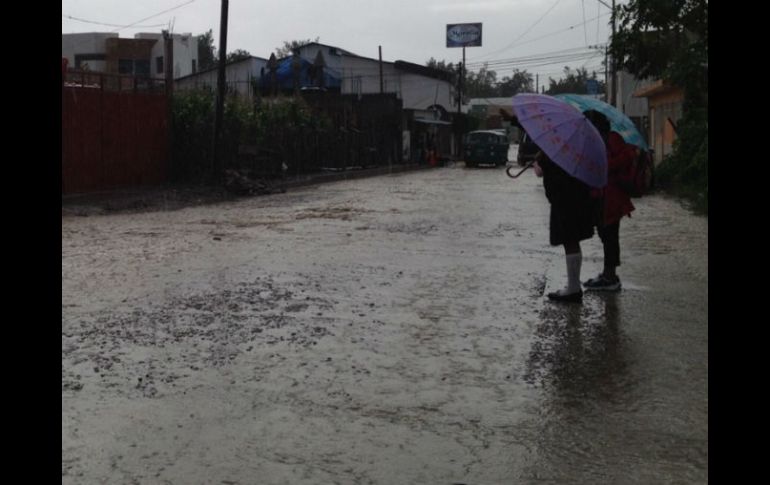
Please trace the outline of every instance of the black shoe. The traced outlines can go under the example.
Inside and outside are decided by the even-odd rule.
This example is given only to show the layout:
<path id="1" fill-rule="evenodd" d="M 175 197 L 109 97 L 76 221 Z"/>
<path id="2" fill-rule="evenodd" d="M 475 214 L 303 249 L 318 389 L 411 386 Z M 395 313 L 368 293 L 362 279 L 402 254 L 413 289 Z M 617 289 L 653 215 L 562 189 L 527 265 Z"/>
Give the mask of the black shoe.
<path id="1" fill-rule="evenodd" d="M 583 285 L 587 290 L 616 292 L 621 290 L 621 283 L 619 277 L 615 276 L 610 278 L 600 274 L 600 275 L 585 282 Z"/>
<path id="2" fill-rule="evenodd" d="M 564 294 L 560 292 L 552 292 L 547 295 L 550 300 L 562 302 L 570 302 L 581 303 L 583 294 L 582 290 L 578 290 L 578 292 L 572 293 Z"/>

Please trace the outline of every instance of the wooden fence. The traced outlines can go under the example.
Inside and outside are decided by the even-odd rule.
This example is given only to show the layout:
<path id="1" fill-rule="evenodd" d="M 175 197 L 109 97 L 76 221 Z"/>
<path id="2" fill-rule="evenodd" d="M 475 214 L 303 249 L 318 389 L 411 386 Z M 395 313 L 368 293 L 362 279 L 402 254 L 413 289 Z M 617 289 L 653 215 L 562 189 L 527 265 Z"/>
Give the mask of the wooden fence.
<path id="1" fill-rule="evenodd" d="M 67 72 L 62 87 L 62 194 L 82 193 L 128 187 L 160 184 L 167 180 L 169 172 L 169 142 L 168 105 L 162 82 L 146 79 L 90 73 Z"/>

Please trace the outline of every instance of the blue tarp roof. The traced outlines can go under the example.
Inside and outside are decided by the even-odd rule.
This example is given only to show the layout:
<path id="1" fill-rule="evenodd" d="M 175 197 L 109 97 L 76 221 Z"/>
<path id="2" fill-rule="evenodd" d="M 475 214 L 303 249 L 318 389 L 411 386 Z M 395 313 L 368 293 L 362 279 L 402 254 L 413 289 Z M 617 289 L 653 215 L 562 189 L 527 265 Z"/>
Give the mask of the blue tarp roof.
<path id="1" fill-rule="evenodd" d="M 280 61 L 276 71 L 278 87 L 282 89 L 290 89 L 294 88 L 293 69 L 294 58 L 289 57 Z M 317 81 L 312 78 L 312 73 L 314 68 L 313 64 L 304 59 L 299 58 L 301 67 L 299 79 L 300 87 L 312 87 L 318 85 Z M 324 87 L 329 88 L 341 88 L 341 76 L 334 70 L 324 66 L 323 70 L 324 76 Z M 266 70 L 265 74 L 261 79 L 261 85 L 264 87 L 269 87 L 270 83 L 269 71 Z"/>

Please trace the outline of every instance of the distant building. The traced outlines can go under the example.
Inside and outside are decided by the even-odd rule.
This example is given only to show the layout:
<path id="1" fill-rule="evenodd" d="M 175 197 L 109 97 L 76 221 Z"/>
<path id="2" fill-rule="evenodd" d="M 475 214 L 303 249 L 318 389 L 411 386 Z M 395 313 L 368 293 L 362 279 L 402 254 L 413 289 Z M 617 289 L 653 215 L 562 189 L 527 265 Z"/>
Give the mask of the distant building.
<path id="1" fill-rule="evenodd" d="M 198 70 L 198 46 L 197 37 L 190 34 L 171 34 L 173 41 L 173 66 L 169 66 L 165 54 L 165 46 L 162 33 L 138 33 L 132 38 L 120 38 L 117 33 L 80 33 L 78 34 L 62 34 L 62 58 L 67 58 L 69 67 L 113 74 L 121 74 L 143 77 L 164 78 L 168 68 L 172 69 L 173 77 L 178 78 L 188 75 Z"/>
<path id="2" fill-rule="evenodd" d="M 268 61 L 259 57 L 251 56 L 247 58 L 227 63 L 225 69 L 225 74 L 227 90 L 245 96 L 253 96 L 254 92 L 253 87 L 256 86 Z M 216 90 L 218 75 L 218 67 L 209 69 L 175 79 L 175 89 L 184 90 L 205 88 L 206 89 Z"/>
<path id="3" fill-rule="evenodd" d="M 660 163 L 664 157 L 673 151 L 673 143 L 676 138 L 676 125 L 682 117 L 682 112 L 684 97 L 684 91 L 680 88 L 658 80 L 634 92 L 633 96 L 647 99 L 649 110 L 648 144 L 655 151 L 655 162 Z"/>
<path id="4" fill-rule="evenodd" d="M 382 61 L 382 92 L 387 93 L 395 93 L 403 102 L 404 109 L 425 110 L 435 106 L 450 111 L 454 102 L 455 93 L 453 75 L 447 72 L 404 61 L 387 62 Z M 310 43 L 298 49 L 298 53 L 301 58 L 311 63 L 315 62 L 320 52 L 326 67 L 332 72 L 339 76 L 342 94 L 371 94 L 380 92 L 380 63 L 378 59 L 361 56 L 340 48 L 318 43 Z"/>

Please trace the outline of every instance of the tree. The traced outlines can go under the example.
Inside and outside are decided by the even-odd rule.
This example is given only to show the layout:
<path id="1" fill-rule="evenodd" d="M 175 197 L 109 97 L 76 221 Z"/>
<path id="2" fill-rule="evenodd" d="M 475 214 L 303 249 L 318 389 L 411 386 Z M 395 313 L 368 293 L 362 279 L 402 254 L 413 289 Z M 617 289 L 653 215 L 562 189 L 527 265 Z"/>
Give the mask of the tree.
<path id="1" fill-rule="evenodd" d="M 662 79 L 683 89 L 685 94 L 682 117 L 677 124 L 677 138 L 674 143 L 673 153 L 665 159 L 656 174 L 656 183 L 669 187 L 686 196 L 695 203 L 695 209 L 708 212 L 708 0 L 633 0 L 618 9 L 619 28 L 611 43 L 611 52 L 619 67 L 641 78 L 655 78 Z"/>
<path id="2" fill-rule="evenodd" d="M 309 44 L 319 42 L 320 37 L 316 37 L 315 41 L 310 39 L 300 40 L 284 41 L 283 46 L 276 48 L 275 54 L 278 59 L 292 55 L 294 50 Z"/>
<path id="3" fill-rule="evenodd" d="M 249 58 L 250 58 L 251 54 L 247 51 L 242 49 L 238 49 L 234 51 L 229 53 L 228 54 L 226 59 L 227 63 Z"/>
<path id="4" fill-rule="evenodd" d="M 503 97 L 513 96 L 519 93 L 534 92 L 534 83 L 533 76 L 526 71 L 520 71 L 517 69 L 513 69 L 512 77 L 504 76 L 498 86 L 498 96 Z"/>
<path id="5" fill-rule="evenodd" d="M 534 92 L 533 76 L 525 71 L 514 69 L 511 76 L 505 76 L 498 82 L 496 71 L 491 70 L 485 65 L 477 72 L 465 71 L 465 83 L 464 87 L 465 97 L 505 97 L 512 96 L 520 92 Z M 438 61 L 431 57 L 426 63 L 427 67 L 452 73 L 454 75 L 458 74 L 459 66 L 445 61 Z"/>
<path id="6" fill-rule="evenodd" d="M 688 103 L 702 104 L 707 101 L 708 81 L 707 67 L 708 59 L 708 4 L 706 0 L 631 0 L 628 5 L 622 6 L 618 9 L 619 27 L 611 45 L 611 54 L 617 61 L 618 67 L 624 69 L 640 78 L 658 78 L 670 81 L 684 89 Z"/>
<path id="7" fill-rule="evenodd" d="M 466 97 L 476 98 L 493 97 L 498 97 L 497 74 L 494 70 L 488 70 L 485 66 L 479 69 L 478 73 L 471 71 L 465 73 L 465 82 L 463 90 Z"/>
<path id="8" fill-rule="evenodd" d="M 426 63 L 427 67 L 444 71 L 449 72 L 455 74 L 458 68 L 452 63 L 447 64 L 445 60 L 437 61 L 432 57 Z"/>
<path id="9" fill-rule="evenodd" d="M 214 45 L 213 33 L 211 29 L 204 34 L 199 36 L 198 37 L 198 62 L 199 70 L 205 70 L 215 68 L 218 61 Z"/>
<path id="10" fill-rule="evenodd" d="M 566 93 L 579 94 L 588 94 L 587 82 L 589 79 L 597 82 L 599 87 L 597 91 L 602 92 L 604 89 L 604 83 L 597 80 L 596 72 L 593 72 L 590 77 L 586 68 L 579 68 L 574 71 L 568 66 L 564 68 L 564 78 L 557 80 L 549 77 L 549 89 L 545 92 L 550 95 Z"/>

